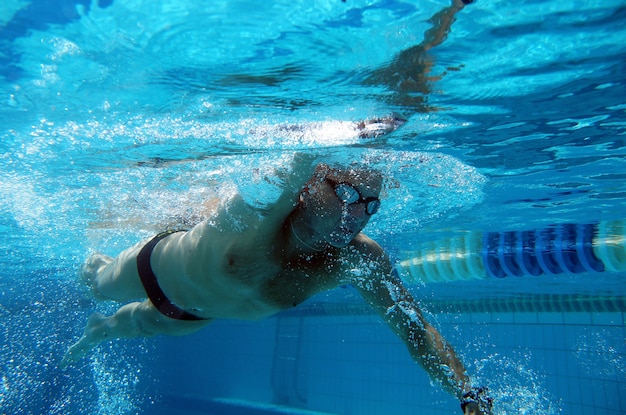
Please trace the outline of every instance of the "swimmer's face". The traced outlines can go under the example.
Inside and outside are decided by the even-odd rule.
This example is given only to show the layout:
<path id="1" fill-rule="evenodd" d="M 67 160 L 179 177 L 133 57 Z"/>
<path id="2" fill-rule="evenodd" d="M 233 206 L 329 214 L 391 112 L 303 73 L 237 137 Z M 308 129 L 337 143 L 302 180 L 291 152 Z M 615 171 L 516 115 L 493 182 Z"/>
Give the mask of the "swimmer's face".
<path id="1" fill-rule="evenodd" d="M 345 247 L 360 233 L 380 207 L 379 197 L 382 186 L 382 178 L 379 173 L 348 171 L 330 171 L 312 186 L 304 197 L 308 199 L 306 205 L 312 211 L 311 224 L 317 235 L 321 239 L 328 245 L 339 248 Z"/>

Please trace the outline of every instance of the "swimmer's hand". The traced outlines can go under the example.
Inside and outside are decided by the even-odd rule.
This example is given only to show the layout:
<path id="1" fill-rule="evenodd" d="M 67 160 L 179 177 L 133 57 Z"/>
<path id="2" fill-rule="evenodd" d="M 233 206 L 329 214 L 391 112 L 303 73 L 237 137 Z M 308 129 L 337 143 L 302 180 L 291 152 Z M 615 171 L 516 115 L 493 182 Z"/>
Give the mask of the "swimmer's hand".
<path id="1" fill-rule="evenodd" d="M 488 387 L 475 387 L 464 395 L 461 404 L 461 408 L 463 411 L 464 415 L 492 415 L 493 398 L 488 395 Z"/>
<path id="2" fill-rule="evenodd" d="M 75 344 L 70 347 L 59 365 L 63 369 L 87 355 L 94 347 L 102 341 L 101 337 L 94 334 L 97 332 L 103 332 L 102 328 L 106 323 L 108 319 L 107 317 L 99 313 L 94 313 L 89 319 L 83 335 Z"/>
<path id="3" fill-rule="evenodd" d="M 356 127 L 359 134 L 359 138 L 376 138 L 394 131 L 406 123 L 406 119 L 393 113 L 391 116 L 370 119 L 357 122 Z"/>

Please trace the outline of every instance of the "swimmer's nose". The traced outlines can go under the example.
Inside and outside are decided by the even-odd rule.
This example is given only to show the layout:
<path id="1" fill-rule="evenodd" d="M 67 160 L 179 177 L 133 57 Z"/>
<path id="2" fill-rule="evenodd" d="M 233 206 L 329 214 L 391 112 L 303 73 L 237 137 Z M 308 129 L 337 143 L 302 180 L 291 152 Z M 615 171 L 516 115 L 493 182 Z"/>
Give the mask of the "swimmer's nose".
<path id="1" fill-rule="evenodd" d="M 363 227 L 369 219 L 370 215 L 367 214 L 366 207 L 365 203 L 356 203 L 348 206 L 347 212 L 349 217 L 351 217 L 355 225 Z"/>

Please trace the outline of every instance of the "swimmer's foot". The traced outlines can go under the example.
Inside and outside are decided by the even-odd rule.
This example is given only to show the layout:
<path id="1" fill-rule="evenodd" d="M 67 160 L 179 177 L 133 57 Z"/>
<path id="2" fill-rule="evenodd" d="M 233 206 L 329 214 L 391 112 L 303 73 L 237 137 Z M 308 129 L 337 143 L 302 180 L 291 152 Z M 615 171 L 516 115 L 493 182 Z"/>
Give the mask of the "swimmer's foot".
<path id="1" fill-rule="evenodd" d="M 113 258 L 99 253 L 94 253 L 85 262 L 81 270 L 81 279 L 87 286 L 91 288 L 95 297 L 99 299 L 105 298 L 98 292 L 96 282 L 98 274 L 110 263 L 113 261 Z"/>
<path id="2" fill-rule="evenodd" d="M 64 368 L 86 356 L 91 350 L 106 338 L 106 329 L 108 318 L 102 314 L 94 312 L 88 320 L 83 336 L 73 345 L 69 348 L 61 362 L 59 367 Z"/>
<path id="3" fill-rule="evenodd" d="M 375 138 L 390 133 L 394 131 L 406 123 L 406 119 L 394 114 L 394 115 L 379 118 L 375 118 L 357 122 L 357 128 L 360 138 Z"/>

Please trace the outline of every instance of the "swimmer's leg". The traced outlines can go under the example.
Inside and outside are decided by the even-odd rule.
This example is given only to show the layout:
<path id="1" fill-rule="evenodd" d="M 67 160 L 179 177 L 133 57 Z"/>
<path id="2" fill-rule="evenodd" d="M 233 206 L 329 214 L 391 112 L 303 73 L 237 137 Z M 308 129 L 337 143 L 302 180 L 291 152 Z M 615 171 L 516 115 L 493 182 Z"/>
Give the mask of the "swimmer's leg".
<path id="1" fill-rule="evenodd" d="M 81 270 L 81 279 L 93 290 L 94 296 L 98 299 L 109 299 L 117 301 L 129 301 L 139 298 L 145 298 L 146 294 L 138 274 L 137 265 L 137 256 L 141 249 L 147 241 L 143 241 L 121 252 L 118 256 L 114 258 L 101 254 L 93 254 L 86 261 Z"/>
<path id="2" fill-rule="evenodd" d="M 113 258 L 99 253 L 95 253 L 90 256 L 83 265 L 80 274 L 81 279 L 92 291 L 96 299 L 104 299 L 107 298 L 98 292 L 97 285 L 97 276 L 102 273 L 102 270 L 113 261 Z"/>
<path id="3" fill-rule="evenodd" d="M 163 315 L 153 307 L 150 301 L 136 302 L 124 305 L 113 315 L 108 317 L 96 312 L 89 318 L 82 337 L 73 345 L 69 348 L 60 365 L 63 368 L 87 355 L 91 350 L 103 341 L 119 338 L 151 337 L 160 334 L 165 334 L 177 336 L 190 334 L 199 330 L 209 324 L 212 320 L 186 321 L 172 319 Z"/>
<path id="4" fill-rule="evenodd" d="M 61 362 L 60 367 L 64 368 L 83 357 L 92 349 L 104 339 L 97 339 L 94 333 L 97 328 L 106 324 L 107 317 L 99 313 L 94 313 L 89 317 L 83 336 L 76 343 L 69 348 Z"/>

